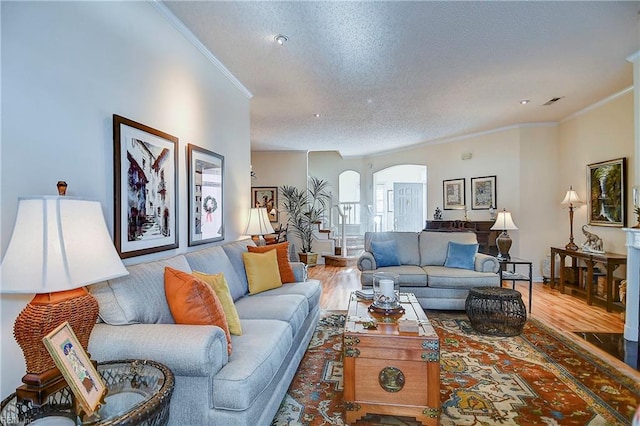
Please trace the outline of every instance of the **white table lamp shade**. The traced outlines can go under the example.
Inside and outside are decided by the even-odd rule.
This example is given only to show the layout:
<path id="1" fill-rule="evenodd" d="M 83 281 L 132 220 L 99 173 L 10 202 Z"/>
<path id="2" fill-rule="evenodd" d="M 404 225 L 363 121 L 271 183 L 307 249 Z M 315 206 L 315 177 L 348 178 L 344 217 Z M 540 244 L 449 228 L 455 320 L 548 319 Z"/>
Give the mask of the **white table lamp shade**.
<path id="1" fill-rule="evenodd" d="M 512 217 L 510 212 L 504 210 L 499 212 L 497 216 L 496 220 L 494 224 L 491 228 L 491 230 L 516 230 L 518 229 L 513 221 Z"/>
<path id="2" fill-rule="evenodd" d="M 584 204 L 584 203 L 579 197 L 576 191 L 571 188 L 573 187 L 570 187 L 561 203 L 561 205 L 570 206 L 568 205 L 577 206 Z"/>
<path id="3" fill-rule="evenodd" d="M 261 235 L 270 234 L 275 232 L 273 228 L 270 223 L 266 208 L 250 208 L 249 217 L 247 222 L 247 226 L 244 233 L 246 235 Z"/>
<path id="4" fill-rule="evenodd" d="M 106 226 L 100 203 L 71 197 L 47 196 L 46 197 L 20 198 L 13 234 L 1 265 L 0 293 L 48 293 L 74 289 L 128 274 L 116 251 Z"/>

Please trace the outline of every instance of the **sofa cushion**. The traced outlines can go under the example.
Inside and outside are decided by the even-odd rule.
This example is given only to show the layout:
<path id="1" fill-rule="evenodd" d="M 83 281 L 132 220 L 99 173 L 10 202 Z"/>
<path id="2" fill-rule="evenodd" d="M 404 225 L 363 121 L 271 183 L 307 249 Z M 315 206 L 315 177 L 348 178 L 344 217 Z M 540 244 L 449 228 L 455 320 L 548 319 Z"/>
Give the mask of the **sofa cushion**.
<path id="1" fill-rule="evenodd" d="M 454 268 L 450 268 L 442 266 L 424 266 L 427 275 L 428 287 L 433 288 L 450 288 L 467 289 L 480 286 L 499 286 L 500 282 L 499 275 L 494 273 L 480 272 L 473 270 Z"/>
<path id="2" fill-rule="evenodd" d="M 230 334 L 238 335 L 242 335 L 241 323 L 227 284 L 225 277 L 223 273 L 211 274 L 205 274 L 194 270 L 193 275 L 197 278 L 207 283 L 215 292 L 222 306 L 229 329 Z"/>
<path id="3" fill-rule="evenodd" d="M 477 244 L 477 238 L 475 232 L 449 232 L 427 231 L 422 231 L 419 235 L 419 242 L 420 260 L 419 264 L 422 266 L 443 266 L 447 257 L 448 245 L 450 241 L 462 244 Z"/>
<path id="4" fill-rule="evenodd" d="M 447 256 L 444 265 L 446 267 L 474 270 L 475 268 L 475 257 L 478 251 L 478 244 L 462 244 L 451 241 L 448 244 Z"/>
<path id="5" fill-rule="evenodd" d="M 227 341 L 227 349 L 229 355 L 232 351 L 231 340 L 228 326 L 222 305 L 212 287 L 203 281 L 188 273 L 177 270 L 170 267 L 165 267 L 164 279 L 165 289 L 168 304 L 176 324 L 195 325 L 215 325 L 222 329 L 225 333 Z"/>
<path id="6" fill-rule="evenodd" d="M 302 326 L 310 310 L 306 297 L 302 295 L 288 294 L 290 295 L 264 295 L 259 297 L 255 296 L 247 296 L 237 301 L 236 306 L 243 325 L 245 319 L 269 319 L 282 321 L 290 324 L 292 336 L 296 334 Z"/>
<path id="7" fill-rule="evenodd" d="M 282 283 L 291 283 L 296 281 L 292 267 L 289 260 L 289 243 L 287 242 L 269 245 L 259 247 L 248 245 L 247 248 L 249 252 L 263 253 L 272 250 L 276 250 L 279 270 Z"/>
<path id="8" fill-rule="evenodd" d="M 278 288 L 252 296 L 253 297 L 288 295 L 303 295 L 307 300 L 309 313 L 310 312 L 315 309 L 320 303 L 320 299 L 322 292 L 322 286 L 319 280 L 310 280 L 303 282 L 298 282 L 288 285 L 284 285 Z"/>
<path id="9" fill-rule="evenodd" d="M 242 319 L 243 336 L 232 336 L 234 350 L 229 358 L 229 362 L 213 377 L 212 396 L 214 408 L 238 411 L 248 409 L 263 391 L 267 388 L 284 361 L 291 347 L 293 340 L 290 325 L 284 321 L 260 319 Z M 255 298 L 252 296 L 247 296 L 241 300 Z"/>
<path id="10" fill-rule="evenodd" d="M 246 283 L 246 279 L 243 281 L 221 245 L 203 249 L 184 254 L 192 270 L 196 270 L 207 274 L 224 273 L 226 281 L 229 286 L 230 293 L 234 301 L 242 297 L 248 293 L 248 287 Z M 242 271 L 244 271 L 244 267 L 242 264 Z"/>
<path id="11" fill-rule="evenodd" d="M 89 291 L 98 300 L 100 318 L 106 323 L 112 325 L 121 325 L 141 323 L 146 324 L 160 323 L 165 324 L 173 324 L 174 320 L 167 303 L 164 286 L 164 268 L 168 266 L 191 274 L 191 269 L 185 257 L 179 255 L 170 258 L 128 266 L 129 275 L 117 278 L 89 286 Z"/>
<path id="12" fill-rule="evenodd" d="M 378 267 L 400 266 L 397 253 L 398 248 L 395 240 L 390 240 L 388 241 L 371 241 L 371 247 L 372 253 Z"/>
<path id="13" fill-rule="evenodd" d="M 371 247 L 371 241 L 396 241 L 398 259 L 401 265 L 420 265 L 420 257 L 418 239 L 418 233 L 412 232 L 365 232 L 365 238 L 364 245 L 366 251 L 372 252 Z"/>
<path id="14" fill-rule="evenodd" d="M 399 283 L 400 287 L 406 286 L 421 287 L 427 286 L 427 275 L 423 268 L 413 265 L 404 265 L 400 266 L 385 267 L 374 270 L 361 271 L 361 283 L 364 285 L 372 285 L 373 281 L 373 274 L 377 272 L 385 272 L 399 275 Z"/>
<path id="15" fill-rule="evenodd" d="M 274 249 L 263 253 L 243 253 L 243 259 L 248 281 L 250 294 L 256 294 L 264 291 L 282 286 L 277 260 L 277 255 Z"/>
<path id="16" fill-rule="evenodd" d="M 242 253 L 248 252 L 246 246 L 256 244 L 249 238 L 247 239 L 240 240 L 233 242 L 227 243 L 221 246 L 227 255 L 228 258 L 237 273 L 243 287 L 247 289 L 247 290 L 244 294 L 248 293 L 248 283 L 243 260 Z"/>

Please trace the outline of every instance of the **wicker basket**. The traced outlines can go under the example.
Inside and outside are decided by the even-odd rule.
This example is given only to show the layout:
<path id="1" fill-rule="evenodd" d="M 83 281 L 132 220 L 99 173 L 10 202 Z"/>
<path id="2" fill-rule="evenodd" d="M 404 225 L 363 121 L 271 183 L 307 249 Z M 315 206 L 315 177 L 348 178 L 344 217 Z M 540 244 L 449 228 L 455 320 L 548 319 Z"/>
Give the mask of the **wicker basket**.
<path id="1" fill-rule="evenodd" d="M 465 308 L 471 324 L 472 328 L 480 333 L 497 336 L 515 336 L 521 333 L 527 318 L 526 308 L 522 300 L 521 294 L 515 290 L 498 287 L 479 287 L 470 289 L 466 301 Z"/>

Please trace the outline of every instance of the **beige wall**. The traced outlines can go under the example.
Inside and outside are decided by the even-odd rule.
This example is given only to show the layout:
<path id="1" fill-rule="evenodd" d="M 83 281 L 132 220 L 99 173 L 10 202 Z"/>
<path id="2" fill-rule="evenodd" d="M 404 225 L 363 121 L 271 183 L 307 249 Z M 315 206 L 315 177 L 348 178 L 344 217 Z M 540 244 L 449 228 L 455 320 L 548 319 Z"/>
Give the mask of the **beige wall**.
<path id="1" fill-rule="evenodd" d="M 541 280 L 543 260 L 549 255 L 549 247 L 553 245 L 565 246 L 569 238 L 568 211 L 562 208 L 560 203 L 569 185 L 573 185 L 582 198 L 586 197 L 586 164 L 627 156 L 628 172 L 628 224 L 633 225 L 630 190 L 634 173 L 633 120 L 633 93 L 626 91 L 559 122 L 516 126 L 459 139 L 445 143 L 428 145 L 362 158 L 342 158 L 338 152 L 313 152 L 309 154 L 309 174 L 329 180 L 337 193 L 339 173 L 347 169 L 361 172 L 362 204 L 373 204 L 372 175 L 377 171 L 399 164 L 418 164 L 427 166 L 427 190 L 428 216 L 432 217 L 434 209 L 442 206 L 442 181 L 448 179 L 465 178 L 467 203 L 470 203 L 470 177 L 497 175 L 497 208 L 511 211 L 518 230 L 509 233 L 514 241 L 510 253 L 533 261 L 534 277 Z M 591 230 L 601 236 L 608 251 L 625 253 L 624 235 L 620 228 L 595 227 Z M 581 245 L 584 241 L 580 228 L 586 221 L 586 207 L 581 207 L 575 212 L 574 233 L 576 244 Z M 286 170 L 293 166 L 289 163 L 284 163 L 277 152 L 268 158 L 275 169 Z M 469 220 L 489 220 L 489 213 L 484 210 L 469 210 Z M 459 211 L 444 210 L 443 219 L 463 219 L 463 213 Z M 461 160 L 462 153 L 472 153 L 472 159 Z"/>
<path id="2" fill-rule="evenodd" d="M 584 202 L 587 198 L 587 164 L 627 157 L 627 225 L 632 226 L 636 223 L 632 208 L 631 191 L 635 170 L 634 147 L 634 101 L 632 91 L 623 94 L 560 123 L 558 131 L 559 139 L 559 185 L 555 185 L 556 199 L 560 202 L 571 184 Z M 625 233 L 619 228 L 597 226 L 590 230 L 603 238 L 605 251 L 626 254 Z M 588 222 L 586 205 L 574 210 L 574 235 L 576 244 L 580 245 L 585 241 L 580 228 Z M 561 210 L 557 220 L 564 224 L 563 232 L 558 234 L 550 243 L 564 246 L 568 242 L 569 224 L 568 211 Z"/>

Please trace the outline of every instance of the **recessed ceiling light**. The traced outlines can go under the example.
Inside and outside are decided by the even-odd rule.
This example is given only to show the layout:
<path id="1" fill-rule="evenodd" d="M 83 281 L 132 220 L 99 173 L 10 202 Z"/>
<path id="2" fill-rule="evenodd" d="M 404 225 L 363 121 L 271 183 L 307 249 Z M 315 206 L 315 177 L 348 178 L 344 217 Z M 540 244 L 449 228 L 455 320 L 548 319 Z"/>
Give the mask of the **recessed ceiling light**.
<path id="1" fill-rule="evenodd" d="M 313 116 L 316 118 L 321 118 L 321 114 L 319 113 L 315 113 Z"/>
<path id="2" fill-rule="evenodd" d="M 288 37 L 284 35 L 278 35 L 274 38 L 277 43 L 282 46 L 283 45 L 288 41 Z"/>
<path id="3" fill-rule="evenodd" d="M 524 99 L 520 101 L 520 104 L 525 105 L 529 103 L 531 101 L 528 99 Z"/>

